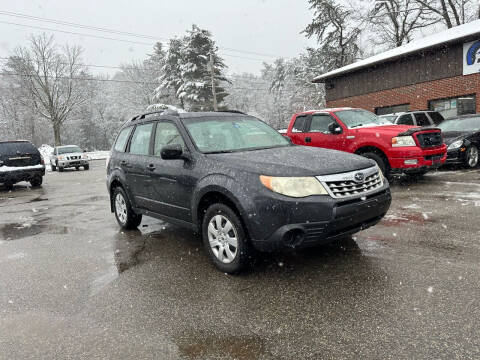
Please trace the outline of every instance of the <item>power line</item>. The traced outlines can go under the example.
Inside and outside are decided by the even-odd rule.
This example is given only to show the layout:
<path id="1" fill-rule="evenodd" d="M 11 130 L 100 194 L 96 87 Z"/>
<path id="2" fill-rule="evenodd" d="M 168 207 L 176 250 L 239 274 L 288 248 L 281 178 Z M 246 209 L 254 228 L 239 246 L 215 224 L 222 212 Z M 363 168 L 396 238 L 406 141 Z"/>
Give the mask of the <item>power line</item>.
<path id="1" fill-rule="evenodd" d="M 15 12 L 3 11 L 0 10 L 0 14 L 2 15 L 20 18 L 37 21 L 44 22 L 52 23 L 60 25 L 92 30 L 102 32 L 109 33 L 126 36 L 146 39 L 168 41 L 168 39 L 163 37 L 149 35 L 129 32 L 121 31 L 119 30 L 93 26 L 70 22 L 65 21 L 34 16 Z M 245 50 L 238 49 L 226 47 L 219 47 L 219 49 L 229 51 L 265 57 L 269 57 L 278 58 L 283 56 L 277 55 Z"/>
<path id="2" fill-rule="evenodd" d="M 110 40 L 128 43 L 134 44 L 138 44 L 148 46 L 152 46 L 155 44 L 150 43 L 121 39 L 102 36 L 90 34 L 74 32 L 37 26 L 16 23 L 3 21 L 0 21 L 0 23 L 4 24 L 17 26 L 37 29 L 42 30 L 57 32 L 68 34 L 75 35 L 90 37 L 99 39 Z M 221 55 L 231 57 L 238 58 L 255 61 L 259 61 L 264 62 L 264 60 L 257 58 L 253 58 L 224 53 L 219 54 Z"/>
<path id="3" fill-rule="evenodd" d="M 58 77 L 48 76 L 47 74 L 46 78 L 53 78 L 65 80 L 91 81 L 107 82 L 124 83 L 148 84 L 151 85 L 159 85 L 159 83 L 155 82 L 140 81 L 126 80 L 108 79 L 94 78 L 72 77 L 64 76 Z M 11 76 L 30 77 L 34 77 L 38 75 L 33 74 L 6 73 L 0 73 L 0 78 L 3 76 Z M 250 90 L 257 91 L 270 90 L 266 88 L 248 88 L 234 87 L 230 89 L 241 90 Z M 41 78 L 46 77 L 42 75 Z"/>

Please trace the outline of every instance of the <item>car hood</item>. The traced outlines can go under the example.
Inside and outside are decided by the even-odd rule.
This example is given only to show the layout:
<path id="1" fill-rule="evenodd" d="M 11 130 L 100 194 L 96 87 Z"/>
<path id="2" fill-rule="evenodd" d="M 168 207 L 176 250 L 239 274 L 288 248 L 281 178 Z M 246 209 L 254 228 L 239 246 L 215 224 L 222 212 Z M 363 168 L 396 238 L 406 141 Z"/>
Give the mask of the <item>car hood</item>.
<path id="1" fill-rule="evenodd" d="M 375 162 L 363 157 L 349 153 L 329 149 L 301 146 L 289 146 L 285 147 L 220 154 L 207 154 L 208 157 L 223 163 L 227 166 L 255 173 L 276 176 L 308 176 L 325 175 L 346 172 L 363 169 L 373 166 Z"/>
<path id="2" fill-rule="evenodd" d="M 380 133 L 385 135 L 389 135 L 393 137 L 403 132 L 407 131 L 414 128 L 419 128 L 415 126 L 405 125 L 395 125 L 391 124 L 393 125 L 387 125 L 367 127 L 355 128 L 354 128 L 350 130 L 354 130 L 359 133 L 364 134 L 372 134 Z"/>
<path id="3" fill-rule="evenodd" d="M 77 153 L 69 153 L 58 155 L 56 156 L 81 156 L 85 153 L 79 152 Z"/>
<path id="4" fill-rule="evenodd" d="M 442 130 L 442 136 L 444 141 L 447 146 L 454 142 L 458 140 L 461 140 L 467 138 L 473 134 L 475 133 L 472 131 L 453 131 L 443 132 Z"/>

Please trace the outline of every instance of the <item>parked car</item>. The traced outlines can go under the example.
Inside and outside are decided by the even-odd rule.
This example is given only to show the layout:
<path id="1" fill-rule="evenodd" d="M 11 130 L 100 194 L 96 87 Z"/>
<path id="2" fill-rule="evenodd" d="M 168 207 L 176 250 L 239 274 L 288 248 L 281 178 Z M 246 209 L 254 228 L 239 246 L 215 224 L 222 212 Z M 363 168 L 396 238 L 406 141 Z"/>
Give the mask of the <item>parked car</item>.
<path id="1" fill-rule="evenodd" d="M 333 109 L 314 110 L 293 115 L 287 133 L 294 144 L 335 149 L 357 154 L 375 160 L 385 176 L 395 173 L 403 173 L 413 176 L 419 176 L 444 163 L 446 159 L 446 146 L 443 142 L 440 130 L 433 128 L 428 129 L 403 125 L 394 125 L 387 120 L 383 119 L 368 111 L 362 109 L 346 108 L 337 108 Z"/>
<path id="2" fill-rule="evenodd" d="M 52 153 L 50 157 L 50 162 L 52 171 L 56 171 L 58 167 L 58 172 L 63 172 L 65 168 L 74 168 L 78 171 L 81 166 L 85 170 L 89 170 L 89 161 L 87 156 L 82 149 L 75 145 L 67 145 L 65 146 L 59 146 L 54 148 Z"/>
<path id="3" fill-rule="evenodd" d="M 412 111 L 408 112 L 404 112 L 393 114 L 381 115 L 380 117 L 388 120 L 395 124 L 400 125 L 404 125 L 421 126 L 419 127 L 428 126 L 434 126 L 439 124 L 444 121 L 444 117 L 440 113 L 436 111 Z"/>
<path id="4" fill-rule="evenodd" d="M 0 141 L 0 183 L 3 183 L 7 189 L 11 189 L 15 183 L 22 181 L 29 181 L 32 187 L 37 187 L 41 186 L 45 172 L 45 167 L 44 162 L 37 148 L 28 141 L 20 140 L 15 141 Z"/>
<path id="5" fill-rule="evenodd" d="M 473 168 L 477 166 L 479 162 L 480 136 L 480 114 L 475 115 L 466 115 L 443 121 L 438 127 L 442 129 L 443 138 L 448 147 L 447 150 L 447 163 L 459 163 L 469 168 Z"/>
<path id="6" fill-rule="evenodd" d="M 126 123 L 120 131 L 113 148 L 107 167 L 107 186 L 110 194 L 111 208 L 120 226 L 127 229 L 136 228 L 145 214 L 191 228 L 201 234 L 206 252 L 220 271 L 231 273 L 240 271 L 249 261 L 252 248 L 261 251 L 306 247 L 331 242 L 376 224 L 387 213 L 391 200 L 389 186 L 375 162 L 363 157 L 331 150 L 295 146 L 286 138 L 257 118 L 243 114 L 223 112 L 179 113 L 145 113 Z"/>

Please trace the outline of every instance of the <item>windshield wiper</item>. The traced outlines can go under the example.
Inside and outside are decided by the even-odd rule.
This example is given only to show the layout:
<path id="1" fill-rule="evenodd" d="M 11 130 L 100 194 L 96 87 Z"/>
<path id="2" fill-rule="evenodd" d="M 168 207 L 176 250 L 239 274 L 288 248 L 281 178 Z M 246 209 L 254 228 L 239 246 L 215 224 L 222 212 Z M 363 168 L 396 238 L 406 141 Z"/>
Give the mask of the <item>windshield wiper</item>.
<path id="1" fill-rule="evenodd" d="M 363 124 L 357 124 L 352 126 L 349 128 L 353 128 L 363 126 Z"/>

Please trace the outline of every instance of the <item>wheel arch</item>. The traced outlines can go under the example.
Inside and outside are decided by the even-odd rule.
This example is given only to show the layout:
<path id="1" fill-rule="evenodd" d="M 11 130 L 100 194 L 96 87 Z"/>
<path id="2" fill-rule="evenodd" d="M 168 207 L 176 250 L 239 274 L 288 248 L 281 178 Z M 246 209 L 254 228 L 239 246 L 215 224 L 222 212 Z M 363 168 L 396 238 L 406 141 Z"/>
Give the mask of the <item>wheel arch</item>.
<path id="1" fill-rule="evenodd" d="M 391 167 L 388 157 L 384 151 L 378 147 L 377 146 L 369 145 L 362 145 L 354 151 L 355 154 L 360 155 L 370 152 L 377 154 L 382 157 L 388 167 Z"/>

